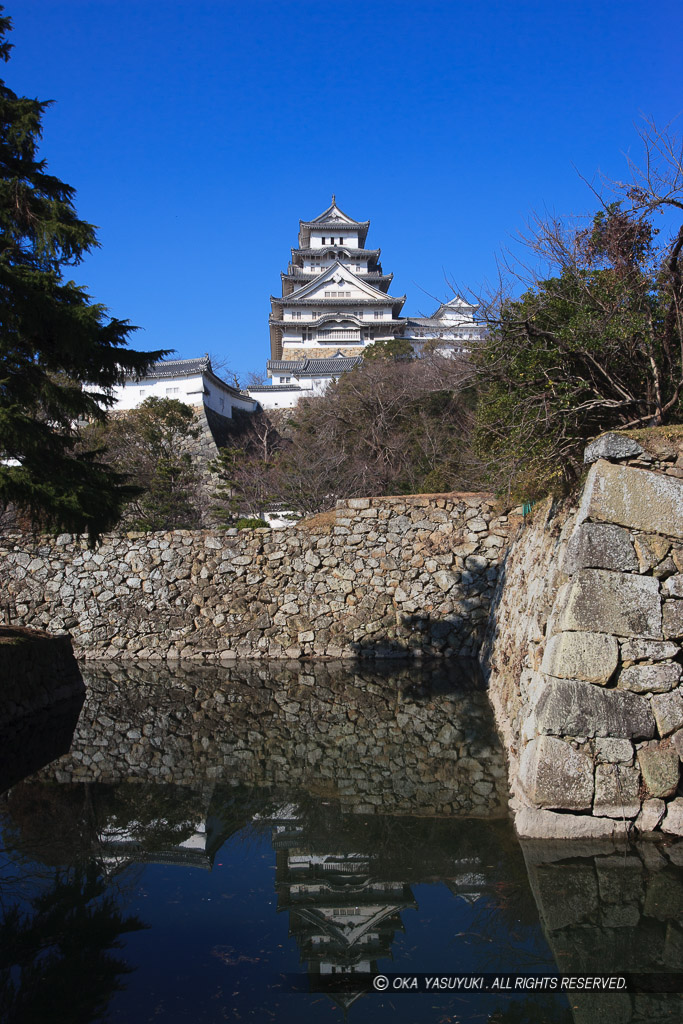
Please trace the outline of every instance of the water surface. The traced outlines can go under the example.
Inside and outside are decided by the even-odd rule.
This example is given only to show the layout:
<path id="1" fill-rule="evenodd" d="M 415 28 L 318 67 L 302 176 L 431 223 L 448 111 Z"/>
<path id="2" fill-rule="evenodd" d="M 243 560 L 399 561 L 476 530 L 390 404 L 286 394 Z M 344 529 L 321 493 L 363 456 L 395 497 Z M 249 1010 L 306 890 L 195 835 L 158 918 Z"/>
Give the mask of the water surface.
<path id="1" fill-rule="evenodd" d="M 532 844 L 523 853 L 507 818 L 505 765 L 487 699 L 472 665 L 352 667 L 347 664 L 248 664 L 225 667 L 86 667 L 88 694 L 68 751 L 60 756 L 70 716 L 61 708 L 52 737 L 44 722 L 27 780 L 13 783 L 3 800 L 1 1012 L 8 1021 L 269 1021 L 436 1022 L 477 1021 L 566 1024 L 570 1021 L 637 1020 L 647 998 L 660 1019 L 678 1020 L 675 997 L 624 997 L 629 1007 L 599 996 L 570 1000 L 556 993 L 363 994 L 351 991 L 333 996 L 307 990 L 321 975 L 383 972 L 613 970 L 628 969 L 671 970 L 680 945 L 683 888 L 674 845 L 653 860 L 651 852 L 547 848 Z"/>

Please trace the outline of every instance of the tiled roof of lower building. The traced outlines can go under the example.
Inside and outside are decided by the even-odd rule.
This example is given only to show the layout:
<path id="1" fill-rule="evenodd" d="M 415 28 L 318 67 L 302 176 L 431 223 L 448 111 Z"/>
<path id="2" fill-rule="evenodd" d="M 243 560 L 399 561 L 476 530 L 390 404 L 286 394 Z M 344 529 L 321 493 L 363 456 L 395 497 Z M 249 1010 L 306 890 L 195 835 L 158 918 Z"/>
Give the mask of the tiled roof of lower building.
<path id="1" fill-rule="evenodd" d="M 362 357 L 358 356 L 353 357 L 333 356 L 333 357 L 314 359 L 282 360 L 269 360 L 267 366 L 270 371 L 279 373 L 287 372 L 297 376 L 305 376 L 321 374 L 336 374 L 350 370 L 362 362 Z"/>
<path id="2" fill-rule="evenodd" d="M 210 358 L 206 355 L 202 357 L 179 360 L 162 360 L 151 364 L 147 372 L 142 379 L 184 377 L 206 372 L 212 372 Z M 128 379 L 134 379 L 133 375 Z"/>
<path id="3" fill-rule="evenodd" d="M 299 385 L 293 384 L 286 385 L 286 384 L 279 385 L 265 384 L 258 385 L 250 385 L 247 392 L 269 392 L 296 391 L 298 392 L 303 390 Z"/>

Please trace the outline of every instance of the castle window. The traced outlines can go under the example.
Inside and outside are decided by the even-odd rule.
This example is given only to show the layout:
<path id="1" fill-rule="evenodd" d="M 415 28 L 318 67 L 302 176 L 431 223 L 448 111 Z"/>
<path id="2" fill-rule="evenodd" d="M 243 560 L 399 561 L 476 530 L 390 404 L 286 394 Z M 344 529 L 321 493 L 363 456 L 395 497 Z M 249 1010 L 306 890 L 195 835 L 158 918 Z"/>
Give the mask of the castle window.
<path id="1" fill-rule="evenodd" d="M 180 391 L 179 387 L 167 387 L 166 389 L 166 393 L 167 395 L 180 393 L 178 392 Z"/>
<path id="2" fill-rule="evenodd" d="M 382 319 L 383 317 L 383 311 L 379 310 L 375 310 L 374 313 L 374 318 L 377 319 Z"/>

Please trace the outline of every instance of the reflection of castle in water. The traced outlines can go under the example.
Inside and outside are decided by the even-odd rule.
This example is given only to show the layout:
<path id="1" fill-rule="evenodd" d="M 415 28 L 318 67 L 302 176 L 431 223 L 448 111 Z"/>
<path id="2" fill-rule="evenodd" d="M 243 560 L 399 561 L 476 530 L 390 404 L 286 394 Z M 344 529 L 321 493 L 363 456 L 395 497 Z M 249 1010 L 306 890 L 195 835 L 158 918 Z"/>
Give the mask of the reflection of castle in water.
<path id="1" fill-rule="evenodd" d="M 378 973 L 378 960 L 393 959 L 392 948 L 397 932 L 405 932 L 402 911 L 419 908 L 409 882 L 387 873 L 388 864 L 383 862 L 381 847 L 363 845 L 364 850 L 354 845 L 344 848 L 344 829 L 339 830 L 339 839 L 334 849 L 329 849 L 330 835 L 321 835 L 298 806 L 289 804 L 264 819 L 272 828 L 272 842 L 276 855 L 276 874 L 277 910 L 290 913 L 290 933 L 295 939 L 309 976 L 371 974 Z M 487 890 L 487 884 L 480 858 L 474 856 L 450 861 L 451 877 L 441 879 L 453 894 L 473 903 Z M 346 1008 L 361 994 L 351 988 L 339 1000 Z M 432 877 L 412 881 L 436 881 Z M 427 871 L 436 865 L 424 864 Z"/>
<path id="2" fill-rule="evenodd" d="M 207 849 L 207 834 L 205 822 L 196 822 L 192 834 L 174 845 L 169 842 L 165 847 L 150 850 L 146 849 L 138 831 L 129 827 L 121 828 L 114 823 L 108 823 L 100 832 L 98 838 L 98 861 L 105 876 L 109 877 L 118 873 L 132 864 L 145 865 L 149 864 L 199 868 L 211 871 L 212 864 Z"/>
<path id="3" fill-rule="evenodd" d="M 272 840 L 276 855 L 276 887 L 279 911 L 288 911 L 290 915 L 290 934 L 296 938 L 302 961 L 307 961 L 309 974 L 362 973 L 376 972 L 378 958 L 391 958 L 391 949 L 396 931 L 404 928 L 400 915 L 402 910 L 418 907 L 409 885 L 401 881 L 379 879 L 373 871 L 373 855 L 367 852 L 344 851 L 324 852 L 307 836 L 303 820 L 297 808 L 291 806 L 282 809 L 272 821 Z"/>

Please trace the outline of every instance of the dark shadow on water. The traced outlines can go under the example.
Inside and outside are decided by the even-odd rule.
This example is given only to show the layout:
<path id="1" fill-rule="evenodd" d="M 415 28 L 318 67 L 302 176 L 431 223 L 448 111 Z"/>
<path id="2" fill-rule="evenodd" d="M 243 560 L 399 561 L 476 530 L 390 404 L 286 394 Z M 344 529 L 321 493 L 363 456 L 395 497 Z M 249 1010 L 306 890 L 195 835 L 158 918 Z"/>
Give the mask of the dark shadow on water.
<path id="1" fill-rule="evenodd" d="M 68 752 L 72 744 L 74 733 L 85 699 L 85 695 L 62 701 L 50 708 L 4 723 L 0 729 L 0 794 L 16 783 Z"/>

